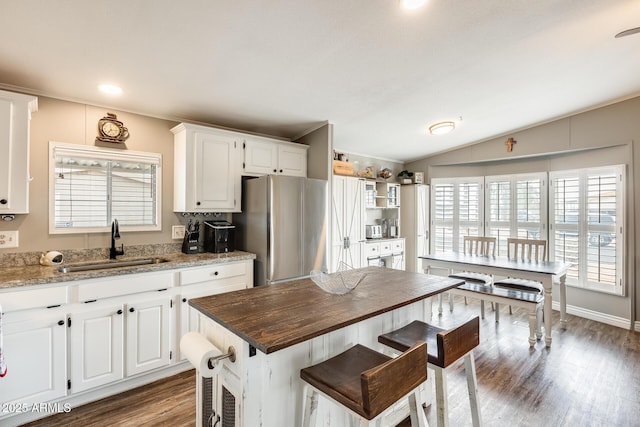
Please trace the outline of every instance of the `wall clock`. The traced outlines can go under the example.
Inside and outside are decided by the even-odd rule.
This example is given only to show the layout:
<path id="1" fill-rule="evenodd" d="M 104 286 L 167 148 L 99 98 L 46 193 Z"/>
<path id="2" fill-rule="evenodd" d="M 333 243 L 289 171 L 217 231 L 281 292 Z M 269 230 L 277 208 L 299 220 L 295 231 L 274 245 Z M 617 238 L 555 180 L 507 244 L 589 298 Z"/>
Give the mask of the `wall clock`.
<path id="1" fill-rule="evenodd" d="M 95 140 L 98 141 L 113 143 L 123 143 L 129 136 L 128 130 L 121 121 L 117 120 L 116 114 L 111 113 L 107 113 L 107 115 L 98 121 L 98 135 Z"/>

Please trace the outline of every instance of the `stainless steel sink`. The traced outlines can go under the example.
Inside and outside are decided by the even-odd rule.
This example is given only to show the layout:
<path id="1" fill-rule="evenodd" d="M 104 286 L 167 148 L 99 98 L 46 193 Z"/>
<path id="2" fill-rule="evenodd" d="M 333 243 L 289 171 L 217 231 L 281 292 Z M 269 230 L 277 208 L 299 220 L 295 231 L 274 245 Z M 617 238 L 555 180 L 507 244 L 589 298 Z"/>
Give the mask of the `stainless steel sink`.
<path id="1" fill-rule="evenodd" d="M 65 265 L 58 268 L 58 271 L 62 273 L 66 273 L 82 271 L 90 271 L 108 269 L 125 267 L 136 266 L 165 263 L 169 261 L 168 259 L 157 257 L 153 257 L 151 258 L 146 258 L 127 260 L 121 260 L 105 261 L 90 263 L 82 263 Z"/>

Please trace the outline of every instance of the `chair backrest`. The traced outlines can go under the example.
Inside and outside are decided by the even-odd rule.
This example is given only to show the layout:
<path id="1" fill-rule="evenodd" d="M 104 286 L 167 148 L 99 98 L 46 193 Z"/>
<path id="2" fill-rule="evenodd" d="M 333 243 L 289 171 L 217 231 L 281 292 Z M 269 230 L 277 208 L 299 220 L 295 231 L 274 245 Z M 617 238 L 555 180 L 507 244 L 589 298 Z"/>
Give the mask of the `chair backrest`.
<path id="1" fill-rule="evenodd" d="M 361 374 L 361 382 L 363 401 L 363 408 L 370 419 L 375 417 L 427 380 L 427 344 L 423 341 L 419 341 L 399 356 L 366 371 Z"/>
<path id="2" fill-rule="evenodd" d="M 546 260 L 546 241 L 544 240 L 509 238 L 507 240 L 507 254 L 508 258 L 513 258 L 532 261 L 539 261 Z"/>
<path id="3" fill-rule="evenodd" d="M 495 256 L 496 242 L 496 237 L 468 236 L 464 236 L 463 245 L 463 253 L 470 254 L 487 256 L 490 255 Z"/>

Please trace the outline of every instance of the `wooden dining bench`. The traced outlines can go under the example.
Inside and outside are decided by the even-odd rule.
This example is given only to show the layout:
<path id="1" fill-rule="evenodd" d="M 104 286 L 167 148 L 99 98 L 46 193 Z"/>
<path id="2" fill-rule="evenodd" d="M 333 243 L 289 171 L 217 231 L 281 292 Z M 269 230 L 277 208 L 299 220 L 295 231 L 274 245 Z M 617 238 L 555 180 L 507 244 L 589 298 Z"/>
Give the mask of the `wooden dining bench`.
<path id="1" fill-rule="evenodd" d="M 522 291 L 515 289 L 501 288 L 486 284 L 467 280 L 465 283 L 457 287 L 457 294 L 465 295 L 489 301 L 498 304 L 509 304 L 512 306 L 524 308 L 528 312 L 529 333 L 529 340 L 530 346 L 534 346 L 537 339 L 541 339 L 542 335 L 541 327 L 544 298 L 543 294 L 531 292 Z M 499 322 L 499 310 L 496 310 L 496 322 Z"/>

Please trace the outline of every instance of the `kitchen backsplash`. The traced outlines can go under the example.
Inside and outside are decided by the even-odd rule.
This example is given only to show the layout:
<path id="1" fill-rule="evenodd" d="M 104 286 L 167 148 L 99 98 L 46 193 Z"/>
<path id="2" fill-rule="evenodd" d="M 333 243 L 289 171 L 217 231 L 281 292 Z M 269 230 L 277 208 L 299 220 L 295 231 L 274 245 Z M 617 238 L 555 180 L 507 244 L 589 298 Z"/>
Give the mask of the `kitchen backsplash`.
<path id="1" fill-rule="evenodd" d="M 171 243 L 130 246 L 125 246 L 125 258 L 153 256 L 181 252 L 181 242 L 177 243 Z M 95 248 L 93 249 L 72 249 L 59 251 L 63 254 L 65 263 L 101 260 L 109 260 L 109 248 Z M 26 252 L 0 253 L 0 267 L 18 267 L 28 265 L 38 265 L 41 255 L 46 252 L 38 251 L 40 252 Z"/>

